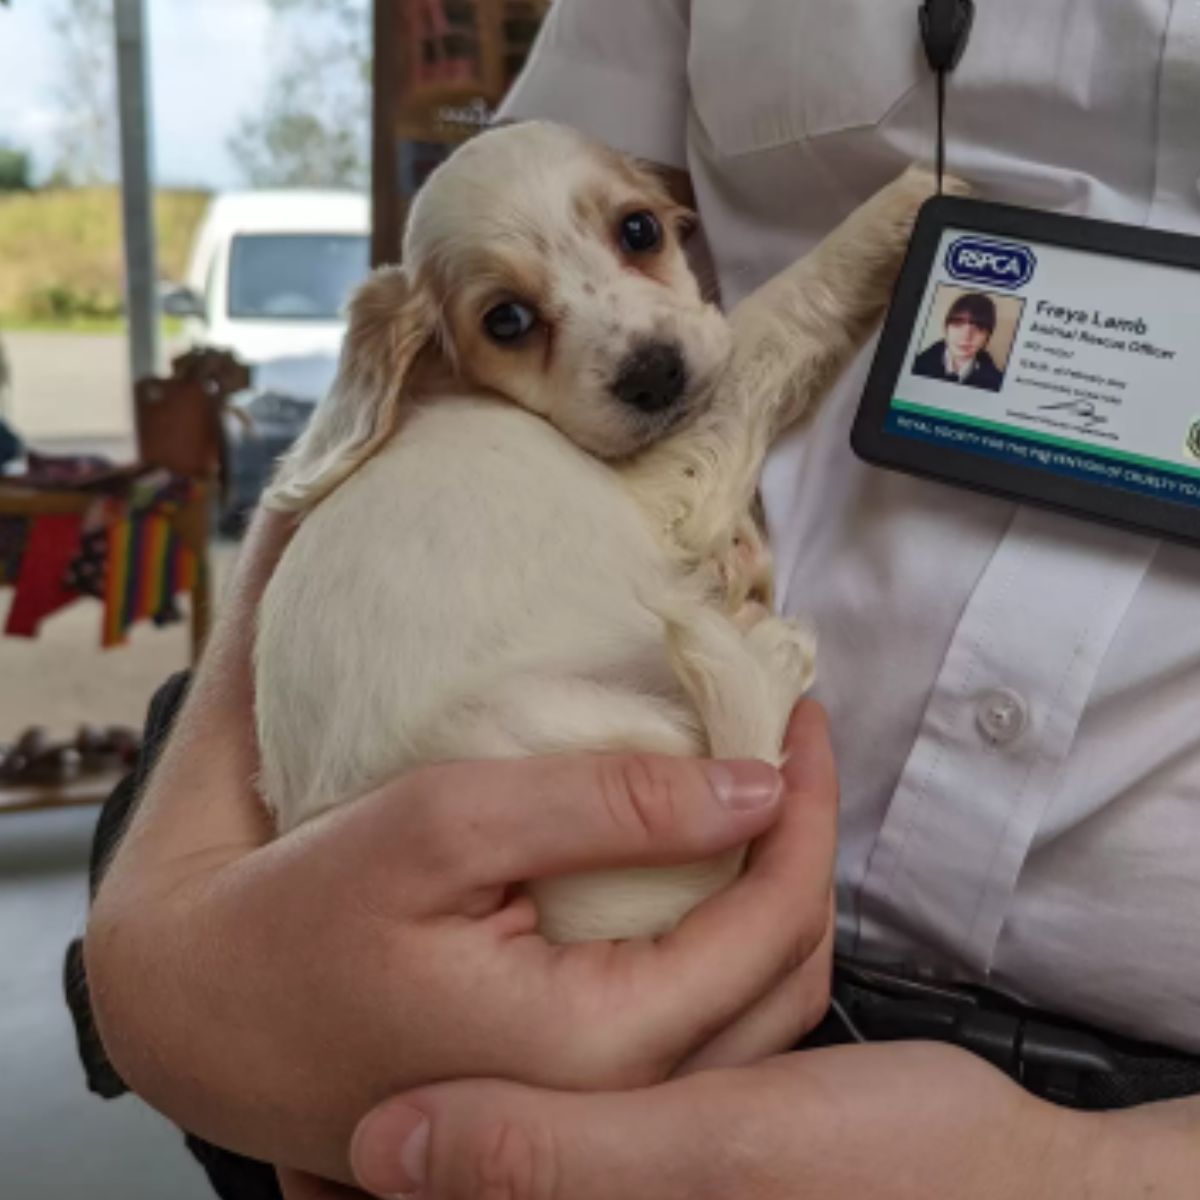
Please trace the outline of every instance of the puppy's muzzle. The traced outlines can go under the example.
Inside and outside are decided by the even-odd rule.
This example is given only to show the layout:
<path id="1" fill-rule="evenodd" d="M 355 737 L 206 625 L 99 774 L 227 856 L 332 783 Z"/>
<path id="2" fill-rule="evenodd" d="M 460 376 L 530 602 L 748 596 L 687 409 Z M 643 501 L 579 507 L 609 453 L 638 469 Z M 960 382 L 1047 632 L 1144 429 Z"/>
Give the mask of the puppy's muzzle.
<path id="1" fill-rule="evenodd" d="M 687 370 L 681 348 L 675 343 L 656 342 L 640 345 L 624 360 L 610 389 L 620 402 L 644 413 L 657 413 L 672 407 L 684 393 L 687 383 Z"/>

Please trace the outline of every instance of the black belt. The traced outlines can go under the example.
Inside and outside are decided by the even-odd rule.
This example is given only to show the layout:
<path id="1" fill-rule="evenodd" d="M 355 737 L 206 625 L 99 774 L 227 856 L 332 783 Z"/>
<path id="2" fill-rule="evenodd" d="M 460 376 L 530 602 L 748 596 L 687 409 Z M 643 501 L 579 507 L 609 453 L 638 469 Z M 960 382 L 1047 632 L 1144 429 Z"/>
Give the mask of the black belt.
<path id="1" fill-rule="evenodd" d="M 1030 1009 L 986 988 L 933 982 L 902 971 L 839 960 L 835 963 L 832 1007 L 824 1022 L 800 1044 L 802 1049 L 853 1041 L 934 1040 L 958 1045 L 985 1058 L 1036 1095 L 1060 1105 L 1085 1110 L 1113 1109 L 1200 1093 L 1200 1060 L 1172 1049 L 1103 1032 L 1071 1020 Z"/>

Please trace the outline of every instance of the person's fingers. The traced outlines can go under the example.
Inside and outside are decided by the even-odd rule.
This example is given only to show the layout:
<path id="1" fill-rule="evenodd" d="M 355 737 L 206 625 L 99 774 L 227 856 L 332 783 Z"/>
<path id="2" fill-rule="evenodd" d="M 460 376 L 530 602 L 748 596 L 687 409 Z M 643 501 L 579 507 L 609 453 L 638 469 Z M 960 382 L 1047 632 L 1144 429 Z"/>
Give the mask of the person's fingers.
<path id="1" fill-rule="evenodd" d="M 370 1200 L 361 1190 L 347 1186 L 288 1168 L 278 1167 L 275 1172 L 283 1200 Z"/>
<path id="2" fill-rule="evenodd" d="M 472 1200 L 494 1196 L 512 1200 L 627 1200 L 631 1197 L 653 1197 L 657 1200 L 696 1200 L 696 1196 L 741 1195 L 745 1179 L 738 1177 L 734 1161 L 745 1149 L 727 1152 L 730 1117 L 752 1093 L 751 1081 L 740 1082 L 737 1072 L 709 1072 L 688 1079 L 637 1091 L 590 1094 L 545 1091 L 494 1081 L 470 1081 L 427 1088 L 381 1105 L 358 1125 L 351 1148 L 351 1168 L 360 1185 L 377 1196 L 418 1196 L 425 1200 Z"/>
<path id="3" fill-rule="evenodd" d="M 671 932 L 661 937 L 650 968 L 662 975 L 662 986 L 647 989 L 646 1004 L 661 1004 L 664 1022 L 685 1023 L 688 1009 L 681 1009 L 681 1000 L 703 994 L 707 1018 L 724 1025 L 816 952 L 826 934 L 836 837 L 837 785 L 824 710 L 813 702 L 802 702 L 794 712 L 785 746 L 785 795 L 779 820 L 755 848 L 747 872 L 730 887 L 697 907 Z M 707 1037 L 715 1026 L 699 1032 Z"/>
<path id="4" fill-rule="evenodd" d="M 699 1071 L 749 1065 L 790 1049 L 819 1023 L 828 1009 L 832 968 L 834 929 L 831 904 L 831 916 L 824 939 L 811 956 L 713 1038 L 689 1056 L 673 1073 L 676 1078 Z"/>
<path id="5" fill-rule="evenodd" d="M 424 904 L 432 912 L 444 910 L 446 900 L 487 887 L 616 866 L 664 865 L 699 861 L 748 842 L 775 821 L 784 782 L 775 768 L 757 760 L 717 761 L 635 754 L 535 758 L 511 761 L 450 763 L 419 769 L 333 817 L 354 825 L 377 851 L 363 858 L 392 873 L 395 859 L 379 849 L 392 839 L 403 845 L 409 870 L 419 877 Z"/>

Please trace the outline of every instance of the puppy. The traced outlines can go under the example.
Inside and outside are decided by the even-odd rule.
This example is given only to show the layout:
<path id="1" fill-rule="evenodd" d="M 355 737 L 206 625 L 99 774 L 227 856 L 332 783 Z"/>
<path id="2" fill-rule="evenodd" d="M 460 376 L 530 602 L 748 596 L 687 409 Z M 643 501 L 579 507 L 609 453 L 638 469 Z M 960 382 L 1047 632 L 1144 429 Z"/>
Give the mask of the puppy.
<path id="1" fill-rule="evenodd" d="M 425 184 L 410 213 L 401 268 L 378 271 L 355 296 L 337 381 L 303 437 L 282 463 L 265 503 L 303 518 L 263 598 L 256 647 L 257 715 L 264 797 L 283 831 L 418 764 L 587 751 L 754 757 L 777 763 L 788 713 L 812 680 L 813 640 L 807 630 L 769 614 L 770 563 L 750 513 L 763 456 L 774 435 L 808 409 L 881 313 L 931 177 L 911 171 L 864 206 L 810 255 L 724 317 L 702 296 L 680 243 L 692 216 L 673 202 L 655 175 L 563 126 L 533 123 L 486 132 L 459 149 Z M 556 941 L 658 935 L 739 872 L 742 851 L 685 867 L 600 872 L 530 883 L 544 935 Z"/>

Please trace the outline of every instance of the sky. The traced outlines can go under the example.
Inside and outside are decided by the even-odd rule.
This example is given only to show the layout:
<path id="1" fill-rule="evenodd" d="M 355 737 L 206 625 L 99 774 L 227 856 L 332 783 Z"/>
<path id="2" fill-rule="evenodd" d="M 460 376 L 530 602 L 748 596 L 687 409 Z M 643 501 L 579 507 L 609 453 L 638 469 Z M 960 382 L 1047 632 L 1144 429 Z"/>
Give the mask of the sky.
<path id="1" fill-rule="evenodd" d="M 270 67 L 270 16 L 265 0 L 145 0 L 150 43 L 151 99 L 157 181 L 164 186 L 232 187 L 242 182 L 224 146 L 240 115 L 260 105 Z M 10 7 L 0 7 L 0 140 L 33 151 L 37 172 L 44 173 L 50 165 L 57 112 L 53 96 L 58 63 L 49 18 L 59 0 L 10 0 Z"/>

